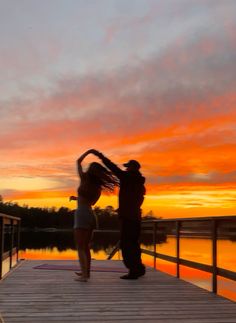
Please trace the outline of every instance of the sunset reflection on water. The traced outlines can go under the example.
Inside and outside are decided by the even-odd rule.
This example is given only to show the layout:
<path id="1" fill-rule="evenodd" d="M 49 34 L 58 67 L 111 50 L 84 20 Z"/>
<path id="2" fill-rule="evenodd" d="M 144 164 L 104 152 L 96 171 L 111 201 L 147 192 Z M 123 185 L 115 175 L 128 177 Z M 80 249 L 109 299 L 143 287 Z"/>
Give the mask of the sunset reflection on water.
<path id="1" fill-rule="evenodd" d="M 209 239 L 191 238 L 181 238 L 180 245 L 180 254 L 181 258 L 194 261 L 205 264 L 211 264 L 211 242 Z M 19 255 L 21 259 L 42 260 L 78 260 L 76 250 L 70 249 L 60 251 L 55 247 L 52 248 L 38 249 L 31 249 L 21 250 Z M 230 270 L 236 272 L 236 242 L 225 240 L 219 240 L 217 244 L 218 248 L 218 267 Z M 180 266 L 180 277 L 185 280 L 207 290 L 211 291 L 211 274 L 184 266 Z M 167 273 L 171 275 L 175 276 L 176 272 L 176 264 L 159 259 L 153 260 L 155 259 L 151 256 L 142 253 L 142 259 L 145 264 Z M 218 277 L 218 294 L 230 299 L 236 301 L 236 282 L 224 278 Z M 175 238 L 169 236 L 165 243 L 155 245 L 157 252 L 168 255 L 175 256 Z M 91 250 L 92 259 L 102 260 L 107 259 L 108 254 L 103 250 L 95 251 Z M 115 260 L 122 260 L 121 252 L 117 252 L 113 258 Z M 141 247 L 145 249 L 153 250 L 153 246 L 146 246 L 142 245 Z"/>

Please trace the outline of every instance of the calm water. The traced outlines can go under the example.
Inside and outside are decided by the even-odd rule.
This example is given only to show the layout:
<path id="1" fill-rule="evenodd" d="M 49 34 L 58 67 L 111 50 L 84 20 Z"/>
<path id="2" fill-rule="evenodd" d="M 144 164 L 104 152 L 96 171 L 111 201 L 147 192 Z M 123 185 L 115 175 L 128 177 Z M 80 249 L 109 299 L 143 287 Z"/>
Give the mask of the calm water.
<path id="1" fill-rule="evenodd" d="M 202 238 L 181 238 L 180 243 L 180 257 L 184 259 L 210 265 L 212 264 L 211 250 L 212 244 L 210 239 Z M 236 272 L 236 242 L 228 240 L 222 239 L 217 241 L 217 247 L 218 251 L 217 256 L 218 267 L 221 268 Z M 189 268 L 184 266 L 180 266 L 180 276 L 181 278 L 209 291 L 211 290 L 211 274 L 198 270 Z M 236 282 L 234 281 L 218 277 L 218 294 L 233 300 L 236 301 Z M 175 264 L 161 260 L 157 260 L 155 265 L 153 258 L 148 256 L 144 256 L 146 261 L 154 266 L 158 269 L 166 272 L 172 275 L 176 275 L 176 268 Z M 171 256 L 175 256 L 175 238 L 171 237 L 168 237 L 166 243 L 156 245 L 156 251 Z M 152 250 L 153 246 L 148 248 Z"/>
<path id="2" fill-rule="evenodd" d="M 72 232 L 30 232 L 22 234 L 21 243 L 20 258 L 29 259 L 40 259 L 44 260 L 61 259 L 65 259 L 72 260 L 77 259 L 77 253 L 74 247 L 73 235 Z M 211 265 L 211 240 L 206 238 L 189 238 L 185 237 L 180 239 L 180 257 L 189 260 Z M 91 248 L 92 258 L 101 260 L 106 258 L 113 248 L 119 238 L 119 233 L 103 233 L 95 233 Z M 236 241 L 222 239 L 217 242 L 218 254 L 218 267 L 230 270 L 236 272 Z M 180 274 L 181 278 L 207 290 L 211 290 L 211 275 L 202 271 L 193 269 L 184 266 L 180 266 Z M 236 282 L 218 277 L 218 294 L 236 301 Z M 158 259 L 154 262 L 153 257 L 143 254 L 142 257 L 145 264 L 156 268 L 172 275 L 176 274 L 175 264 Z M 175 256 L 176 247 L 175 246 L 176 242 L 174 237 L 166 236 L 165 239 L 161 239 L 156 246 L 156 251 L 168 255 Z M 152 242 L 152 236 L 147 236 L 142 238 L 142 248 L 152 250 L 154 249 Z M 122 259 L 120 252 L 118 252 L 113 259 Z"/>

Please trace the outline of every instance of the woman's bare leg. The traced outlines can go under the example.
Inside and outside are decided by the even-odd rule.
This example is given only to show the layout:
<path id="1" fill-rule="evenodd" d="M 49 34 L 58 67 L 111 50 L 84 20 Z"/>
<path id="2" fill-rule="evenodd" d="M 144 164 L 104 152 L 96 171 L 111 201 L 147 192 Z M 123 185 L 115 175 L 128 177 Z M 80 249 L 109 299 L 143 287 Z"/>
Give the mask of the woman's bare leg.
<path id="1" fill-rule="evenodd" d="M 92 235 L 92 231 L 93 230 L 89 229 L 86 234 L 86 249 L 87 265 L 87 271 L 88 269 L 87 274 L 89 278 L 90 276 L 91 260 L 90 244 L 91 239 Z"/>
<path id="2" fill-rule="evenodd" d="M 91 258 L 90 247 L 88 247 L 87 249 L 86 247 L 86 251 L 87 265 L 87 274 L 88 278 L 90 278 L 90 274 L 91 262 Z M 82 276 L 82 273 L 81 272 L 77 272 L 75 273 L 79 276 Z M 79 250 L 78 253 L 78 257 L 80 260 L 81 256 L 80 254 L 79 256 Z M 82 256 L 83 258 L 83 255 Z"/>
<path id="3" fill-rule="evenodd" d="M 76 246 L 77 246 L 78 255 L 81 271 L 81 280 L 82 280 L 86 281 L 88 277 L 87 276 L 87 258 L 85 250 L 86 250 L 85 244 L 86 242 L 86 229 L 75 229 L 74 233 Z"/>
<path id="4" fill-rule="evenodd" d="M 81 281 L 85 281 L 88 279 L 90 270 L 90 259 L 88 253 L 88 247 L 89 249 L 88 242 L 88 238 L 90 235 L 90 230 L 86 229 L 75 229 L 75 238 L 78 250 L 79 260 L 81 268 Z"/>
<path id="5" fill-rule="evenodd" d="M 88 266 L 86 253 L 84 249 L 79 249 L 79 258 L 81 269 L 81 277 L 84 281 L 88 279 Z"/>

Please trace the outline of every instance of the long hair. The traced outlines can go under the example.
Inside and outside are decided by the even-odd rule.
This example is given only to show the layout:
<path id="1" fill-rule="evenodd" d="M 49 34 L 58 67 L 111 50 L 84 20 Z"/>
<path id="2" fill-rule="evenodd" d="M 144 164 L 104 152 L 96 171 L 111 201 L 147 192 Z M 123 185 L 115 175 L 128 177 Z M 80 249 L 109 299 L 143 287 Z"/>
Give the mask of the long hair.
<path id="1" fill-rule="evenodd" d="M 99 163 L 95 162 L 92 162 L 89 166 L 89 167 L 86 173 L 90 176 L 88 177 L 94 182 L 101 186 L 102 190 L 109 192 L 113 192 L 115 188 L 115 187 L 119 185 L 119 182 L 117 178 L 106 168 Z"/>

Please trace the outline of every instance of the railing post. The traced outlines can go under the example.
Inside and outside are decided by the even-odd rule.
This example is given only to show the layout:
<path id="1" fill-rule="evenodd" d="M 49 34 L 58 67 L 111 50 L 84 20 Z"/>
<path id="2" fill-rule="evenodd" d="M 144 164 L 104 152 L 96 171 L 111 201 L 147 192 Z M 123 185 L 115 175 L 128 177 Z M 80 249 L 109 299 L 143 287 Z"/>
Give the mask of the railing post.
<path id="1" fill-rule="evenodd" d="M 12 261 L 13 253 L 14 237 L 14 228 L 13 224 L 14 222 L 12 219 L 10 222 L 10 248 L 9 252 L 10 258 L 10 270 L 12 267 Z"/>
<path id="2" fill-rule="evenodd" d="M 180 263 L 179 259 L 180 257 L 180 222 L 178 221 L 176 221 L 176 277 L 179 278 L 180 276 L 180 265 L 179 267 Z"/>
<path id="3" fill-rule="evenodd" d="M 0 217 L 0 280 L 2 277 L 2 269 L 3 261 L 4 245 L 4 218 L 2 217 Z"/>
<path id="4" fill-rule="evenodd" d="M 153 236 L 154 251 L 142 249 L 142 252 L 148 255 L 154 256 L 156 260 L 161 259 L 165 261 L 169 261 L 176 264 L 176 275 L 179 279 L 181 275 L 181 265 L 185 266 L 206 272 L 212 274 L 212 292 L 217 294 L 218 286 L 218 282 L 217 280 L 218 276 L 235 281 L 236 281 L 236 272 L 231 270 L 220 268 L 218 266 L 218 248 L 217 244 L 219 235 L 224 235 L 225 233 L 229 240 L 235 234 L 236 215 L 231 216 L 211 217 L 188 218 L 166 219 L 155 220 L 155 226 L 152 220 Z M 197 223 L 202 222 L 207 223 L 208 233 L 210 229 L 210 236 L 212 244 L 211 252 L 212 260 L 211 264 L 205 264 L 201 262 L 187 260 L 181 253 L 181 237 L 185 236 L 185 224 L 193 222 L 197 224 Z M 155 252 L 159 250 L 155 243 L 158 237 L 157 229 L 159 225 L 162 225 L 167 222 L 168 223 L 172 222 L 173 226 L 171 228 L 171 233 L 173 233 L 176 239 L 176 256 L 171 256 L 163 253 Z M 198 231 L 201 233 L 201 227 L 205 228 L 205 225 L 199 227 L 199 230 L 196 231 L 197 226 L 190 226 L 190 231 L 198 233 Z M 227 225 L 222 227 L 222 233 L 219 226 L 222 221 L 227 221 Z M 153 235 L 155 230 L 157 236 Z M 226 224 L 224 222 L 221 224 Z M 188 228 L 187 224 L 186 228 Z"/>
<path id="5" fill-rule="evenodd" d="M 217 221 L 218 220 L 214 219 L 212 221 L 212 291 L 213 293 L 217 293 Z"/>
<path id="6" fill-rule="evenodd" d="M 154 267 L 156 270 L 156 250 L 157 236 L 157 232 L 156 234 L 157 227 L 156 222 L 153 222 L 153 239 L 154 255 Z"/>
<path id="7" fill-rule="evenodd" d="M 17 227 L 16 238 L 16 242 L 17 258 L 17 262 L 19 261 L 19 257 L 20 241 L 20 222 L 18 219 L 17 223 Z"/>

